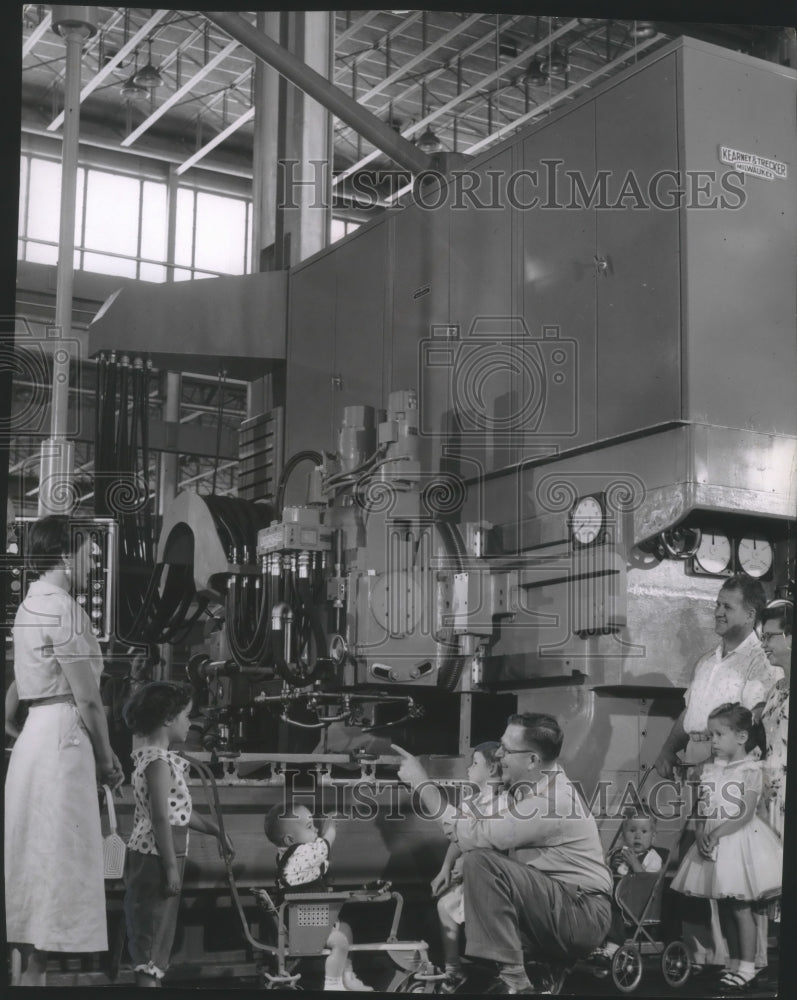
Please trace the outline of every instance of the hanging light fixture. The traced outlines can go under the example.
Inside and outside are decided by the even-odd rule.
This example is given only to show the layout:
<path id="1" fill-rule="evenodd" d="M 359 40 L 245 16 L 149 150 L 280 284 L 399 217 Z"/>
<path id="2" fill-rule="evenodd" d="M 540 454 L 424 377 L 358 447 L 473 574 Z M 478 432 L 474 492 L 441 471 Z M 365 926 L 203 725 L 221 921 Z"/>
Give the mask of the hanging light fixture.
<path id="1" fill-rule="evenodd" d="M 149 95 L 149 91 L 136 83 L 133 75 L 120 86 L 120 92 L 125 102 L 130 103 L 147 98 Z"/>
<path id="2" fill-rule="evenodd" d="M 631 37 L 638 41 L 645 40 L 653 37 L 657 32 L 657 27 L 654 21 L 647 20 L 634 21 L 630 33 Z"/>
<path id="3" fill-rule="evenodd" d="M 542 59 L 540 66 L 542 72 L 549 76 L 552 75 L 561 75 L 569 68 L 569 64 L 567 54 L 557 45 L 553 45 L 548 55 Z"/>
<path id="4" fill-rule="evenodd" d="M 538 87 L 544 86 L 548 81 L 548 77 L 546 72 L 542 68 L 539 60 L 533 59 L 529 64 L 525 72 L 525 78 L 531 86 Z"/>
<path id="5" fill-rule="evenodd" d="M 134 75 L 134 83 L 138 86 L 151 90 L 163 85 L 163 78 L 159 72 L 152 63 L 152 40 L 148 39 L 148 62 L 143 68 Z"/>
<path id="6" fill-rule="evenodd" d="M 138 53 L 136 50 L 134 58 L 134 66 L 133 73 L 121 84 L 120 91 L 122 97 L 125 103 L 129 104 L 149 96 L 149 91 L 135 82 L 135 78 L 138 72 L 137 66 L 138 58 Z"/>
<path id="7" fill-rule="evenodd" d="M 439 152 L 444 148 L 442 142 L 430 126 L 427 126 L 426 130 L 420 135 L 416 141 L 417 147 L 427 154 Z M 422 81 L 421 106 L 421 118 L 426 117 L 427 111 L 427 101 L 426 82 Z"/>
<path id="8" fill-rule="evenodd" d="M 443 149 L 443 143 L 429 125 L 418 139 L 417 144 L 418 148 L 424 152 L 429 154 L 439 152 Z"/>

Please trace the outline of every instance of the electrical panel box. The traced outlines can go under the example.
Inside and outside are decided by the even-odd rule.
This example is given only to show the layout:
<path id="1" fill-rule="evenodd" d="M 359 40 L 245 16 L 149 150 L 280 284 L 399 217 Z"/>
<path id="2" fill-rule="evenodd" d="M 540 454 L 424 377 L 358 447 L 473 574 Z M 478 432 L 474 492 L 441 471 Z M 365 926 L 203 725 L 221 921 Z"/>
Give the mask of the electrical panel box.
<path id="1" fill-rule="evenodd" d="M 113 519 L 101 518 L 83 519 L 70 519 L 75 547 L 79 547 L 87 536 L 91 539 L 91 567 L 86 586 L 72 595 L 89 617 L 93 634 L 101 642 L 109 642 L 114 630 L 117 568 L 117 524 Z M 35 518 L 19 518 L 13 523 L 14 541 L 9 541 L 7 553 L 4 558 L 4 567 L 8 579 L 4 626 L 7 638 L 10 638 L 16 612 L 23 600 L 30 583 L 39 576 L 39 572 L 28 564 L 26 557 L 28 531 Z"/>
<path id="2" fill-rule="evenodd" d="M 331 550 L 332 531 L 321 524 L 320 512 L 317 508 L 303 507 L 286 507 L 283 516 L 283 521 L 274 524 L 258 532 L 257 554 L 261 556 L 276 552 L 310 551 L 315 552 Z"/>

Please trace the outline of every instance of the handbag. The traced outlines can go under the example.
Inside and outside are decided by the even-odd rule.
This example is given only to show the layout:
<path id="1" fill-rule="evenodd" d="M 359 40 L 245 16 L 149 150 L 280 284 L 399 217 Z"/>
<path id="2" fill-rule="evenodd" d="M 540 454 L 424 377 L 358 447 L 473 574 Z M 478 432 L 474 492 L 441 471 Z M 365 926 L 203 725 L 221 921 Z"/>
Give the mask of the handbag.
<path id="1" fill-rule="evenodd" d="M 117 823 L 112 791 L 107 784 L 103 786 L 109 819 L 109 832 L 103 841 L 104 879 L 121 879 L 124 872 L 126 849 L 126 844 L 117 831 Z"/>

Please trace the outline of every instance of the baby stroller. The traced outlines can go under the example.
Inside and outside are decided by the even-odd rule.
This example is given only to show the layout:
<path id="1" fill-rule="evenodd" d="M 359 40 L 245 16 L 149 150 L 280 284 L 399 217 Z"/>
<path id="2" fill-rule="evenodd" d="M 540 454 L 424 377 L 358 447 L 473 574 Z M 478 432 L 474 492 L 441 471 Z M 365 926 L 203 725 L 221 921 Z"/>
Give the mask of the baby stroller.
<path id="1" fill-rule="evenodd" d="M 297 969 L 302 958 L 327 955 L 326 940 L 344 904 L 393 904 L 392 920 L 385 941 L 352 944 L 350 952 L 386 952 L 396 967 L 387 992 L 431 993 L 442 977 L 428 959 L 428 944 L 422 940 L 401 941 L 397 935 L 404 899 L 388 882 L 376 882 L 354 889 L 310 892 L 284 892 L 274 897 L 266 889 L 253 889 L 264 918 L 266 940 L 262 941 L 254 936 L 244 910 L 233 873 L 230 858 L 225 854 L 226 877 L 245 938 L 258 960 L 259 977 L 266 989 L 299 989 L 301 974 Z M 210 770 L 204 763 L 184 754 L 199 775 L 223 836 L 224 827 L 216 783 Z"/>
<path id="2" fill-rule="evenodd" d="M 620 878 L 615 887 L 615 900 L 624 918 L 627 934 L 626 941 L 612 954 L 610 970 L 613 984 L 622 993 L 632 993 L 639 986 L 643 973 L 643 957 L 658 956 L 663 977 L 669 986 L 680 988 L 687 982 L 690 974 L 690 955 L 684 943 L 679 938 L 667 940 L 662 918 L 667 860 L 665 856 L 659 872 L 630 872 Z"/>
<path id="3" fill-rule="evenodd" d="M 657 957 L 663 977 L 668 985 L 675 988 L 683 987 L 691 975 L 691 960 L 689 952 L 682 940 L 671 936 L 663 913 L 664 909 L 668 863 L 671 853 L 665 849 L 654 848 L 662 858 L 662 865 L 658 872 L 627 872 L 614 883 L 614 899 L 623 917 L 626 939 L 612 955 L 608 972 L 604 966 L 603 974 L 610 973 L 614 985 L 620 993 L 632 993 L 638 988 L 643 976 L 643 958 Z M 679 856 L 681 843 L 691 817 L 687 816 L 681 823 L 674 851 L 675 856 Z M 608 850 L 610 854 L 621 832 L 619 827 Z M 595 965 L 590 963 L 590 970 L 594 975 L 598 971 Z M 645 783 L 643 778 L 639 791 Z"/>

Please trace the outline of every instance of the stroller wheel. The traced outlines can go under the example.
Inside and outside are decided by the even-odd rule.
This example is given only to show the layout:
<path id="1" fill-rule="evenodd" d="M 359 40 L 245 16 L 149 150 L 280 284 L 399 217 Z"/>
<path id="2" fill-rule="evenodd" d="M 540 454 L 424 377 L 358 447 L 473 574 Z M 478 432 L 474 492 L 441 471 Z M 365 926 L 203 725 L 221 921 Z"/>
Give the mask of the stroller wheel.
<path id="1" fill-rule="evenodd" d="M 434 981 L 425 981 L 416 979 L 411 972 L 407 977 L 400 982 L 392 991 L 399 993 L 422 994 L 429 994 L 434 993 L 437 985 Z"/>
<path id="2" fill-rule="evenodd" d="M 679 987 L 685 984 L 690 975 L 690 955 L 684 943 L 678 939 L 669 943 L 664 950 L 661 957 L 662 974 L 667 984 L 673 987 Z"/>
<path id="3" fill-rule="evenodd" d="M 623 993 L 632 993 L 638 986 L 642 977 L 642 960 L 640 951 L 635 945 L 627 944 L 621 946 L 614 954 L 612 958 L 611 971 L 613 983 L 618 990 Z"/>

